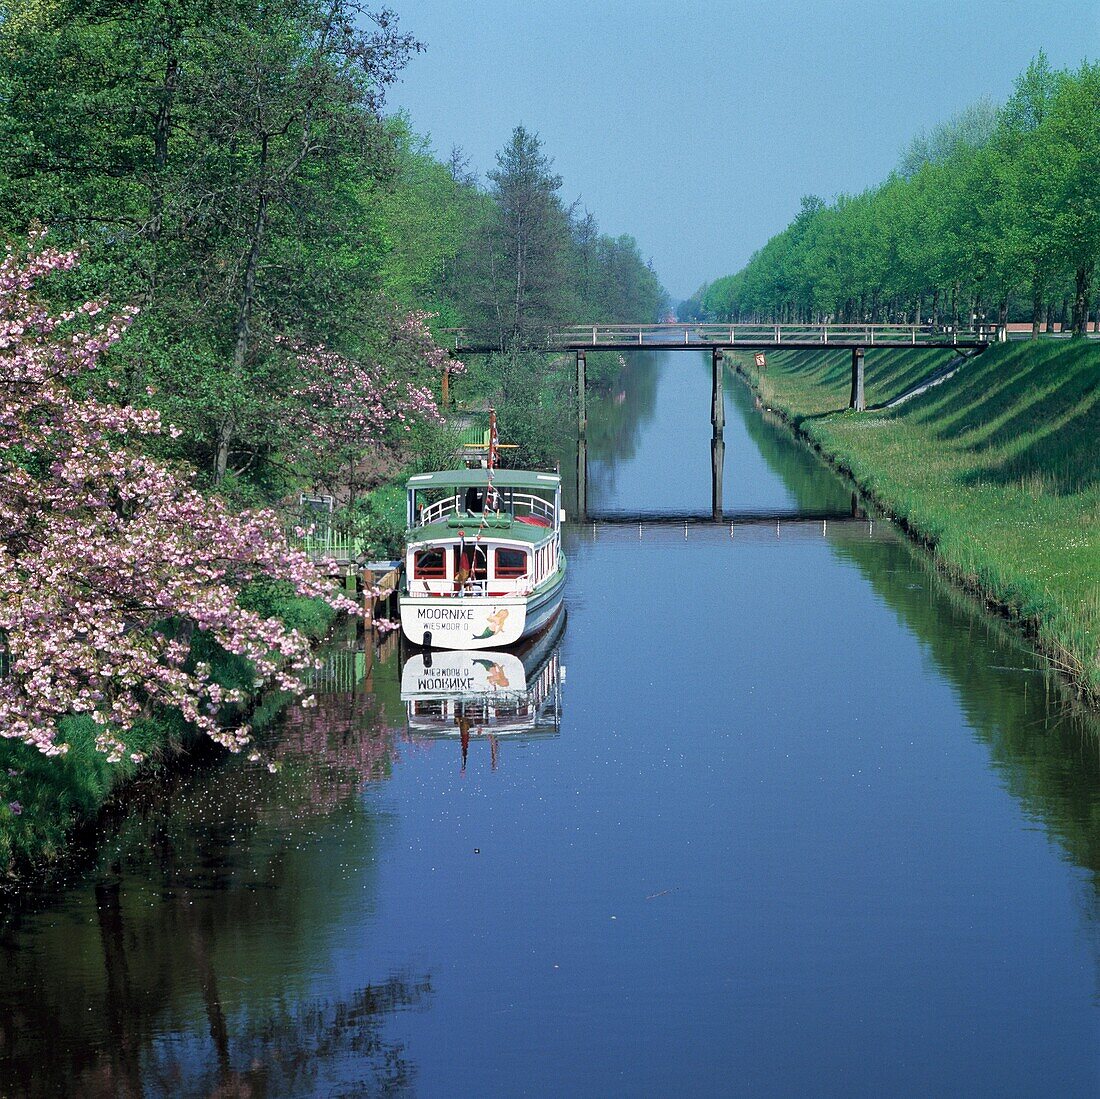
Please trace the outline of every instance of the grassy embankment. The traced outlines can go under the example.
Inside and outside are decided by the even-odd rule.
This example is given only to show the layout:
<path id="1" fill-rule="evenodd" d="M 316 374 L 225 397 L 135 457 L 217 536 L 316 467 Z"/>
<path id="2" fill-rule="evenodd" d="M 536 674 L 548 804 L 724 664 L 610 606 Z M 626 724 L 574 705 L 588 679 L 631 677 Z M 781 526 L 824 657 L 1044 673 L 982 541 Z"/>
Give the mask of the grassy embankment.
<path id="1" fill-rule="evenodd" d="M 765 375 L 747 362 L 737 362 L 766 405 L 779 412 L 917 538 L 930 545 L 944 570 L 1019 621 L 1092 703 L 1100 703 L 1100 345 L 1043 341 L 995 346 L 965 365 L 955 377 L 893 410 L 849 413 L 850 354 L 840 352 L 771 356 Z M 866 361 L 867 405 L 885 403 L 947 362 L 945 351 L 869 351 Z"/>
<path id="2" fill-rule="evenodd" d="M 127 759 L 112 765 L 95 747 L 96 728 L 90 718 L 74 717 L 62 720 L 63 739 L 71 746 L 63 757 L 49 758 L 22 743 L 0 739 L 0 879 L 57 860 L 68 850 L 74 831 L 93 823 L 130 781 L 171 764 L 194 743 L 194 735 L 177 712 L 150 715 L 126 736 L 128 747 L 147 756 L 140 766 Z M 276 615 L 316 640 L 324 636 L 331 624 L 334 613 L 321 601 L 286 596 L 274 588 L 249 592 L 248 605 L 269 615 Z M 209 660 L 222 686 L 251 689 L 253 673 L 247 661 L 205 644 L 197 634 L 192 658 Z"/>

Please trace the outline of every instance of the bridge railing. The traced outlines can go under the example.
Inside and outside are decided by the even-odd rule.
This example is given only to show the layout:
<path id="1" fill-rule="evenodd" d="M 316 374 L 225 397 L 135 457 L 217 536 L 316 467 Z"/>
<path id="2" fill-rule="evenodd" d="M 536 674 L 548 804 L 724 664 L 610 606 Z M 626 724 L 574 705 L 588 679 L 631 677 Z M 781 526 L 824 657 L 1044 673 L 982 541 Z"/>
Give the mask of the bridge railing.
<path id="1" fill-rule="evenodd" d="M 662 346 L 720 345 L 734 347 L 738 344 L 785 343 L 851 346 L 873 346 L 880 343 L 921 345 L 927 343 L 946 343 L 992 341 L 996 336 L 996 328 L 988 324 L 963 325 L 838 323 L 811 324 L 739 323 L 667 323 L 663 324 L 601 324 L 569 325 L 536 330 L 527 335 L 523 346 L 530 350 L 559 350 L 580 346 L 598 349 L 602 344 L 617 349 L 629 345 L 657 347 Z M 494 341 L 466 327 L 442 330 L 456 350 L 487 345 Z"/>

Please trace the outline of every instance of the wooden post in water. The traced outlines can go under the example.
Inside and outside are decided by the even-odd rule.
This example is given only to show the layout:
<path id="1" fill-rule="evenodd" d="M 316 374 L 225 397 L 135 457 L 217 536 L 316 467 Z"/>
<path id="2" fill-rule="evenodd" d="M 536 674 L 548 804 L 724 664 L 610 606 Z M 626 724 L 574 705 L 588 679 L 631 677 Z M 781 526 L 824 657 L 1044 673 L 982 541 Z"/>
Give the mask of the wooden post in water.
<path id="1" fill-rule="evenodd" d="M 584 521 L 587 516 L 587 443 L 583 434 L 578 437 L 577 456 L 577 508 L 578 512 L 577 521 Z"/>
<path id="2" fill-rule="evenodd" d="M 578 432 L 581 439 L 585 439 L 587 422 L 586 411 L 586 357 L 584 352 L 576 352 L 576 377 L 578 420 Z"/>
<path id="3" fill-rule="evenodd" d="M 866 408 L 864 388 L 864 348 L 855 346 L 852 350 L 852 367 L 850 409 L 862 411 Z"/>
<path id="4" fill-rule="evenodd" d="M 712 352 L 712 424 L 715 437 L 720 437 L 724 430 L 724 402 L 723 379 L 723 351 L 716 347 Z"/>
<path id="5" fill-rule="evenodd" d="M 373 594 L 373 573 L 369 570 L 363 569 L 358 572 L 358 580 L 362 598 L 364 628 L 368 634 L 373 632 L 375 598 Z"/>

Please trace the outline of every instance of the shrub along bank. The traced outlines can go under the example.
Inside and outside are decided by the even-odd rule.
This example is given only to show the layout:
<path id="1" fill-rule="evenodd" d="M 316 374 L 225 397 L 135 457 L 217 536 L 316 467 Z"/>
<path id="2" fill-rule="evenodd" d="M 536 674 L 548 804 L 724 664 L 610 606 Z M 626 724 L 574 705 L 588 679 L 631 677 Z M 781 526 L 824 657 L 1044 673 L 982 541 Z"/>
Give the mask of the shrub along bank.
<path id="1" fill-rule="evenodd" d="M 835 352 L 770 356 L 764 373 L 745 360 L 736 363 L 766 405 L 782 414 L 830 460 L 851 474 L 864 491 L 932 548 L 943 569 L 1021 622 L 1091 702 L 1100 702 L 1100 346 L 1078 339 L 997 345 L 965 364 L 953 378 L 898 407 L 858 413 L 846 411 L 850 384 L 850 354 Z M 945 351 L 869 351 L 865 362 L 868 405 L 884 404 L 947 362 Z"/>
<path id="2" fill-rule="evenodd" d="M 116 795 L 134 779 L 170 765 L 192 746 L 218 751 L 205 737 L 197 738 L 178 712 L 157 712 L 138 724 L 127 736 L 127 745 L 145 759 L 140 764 L 126 757 L 114 764 L 95 745 L 98 728 L 89 716 L 64 718 L 64 740 L 70 747 L 65 755 L 54 759 L 19 741 L 0 738 L 0 880 L 34 866 L 54 862 L 67 851 L 73 830 L 92 824 Z M 334 613 L 324 602 L 289 595 L 277 584 L 254 587 L 241 599 L 249 608 L 277 617 L 316 641 L 322 639 L 332 624 Z M 196 634 L 191 659 L 209 661 L 218 682 L 224 687 L 251 690 L 254 674 L 248 662 L 205 642 L 204 635 Z"/>

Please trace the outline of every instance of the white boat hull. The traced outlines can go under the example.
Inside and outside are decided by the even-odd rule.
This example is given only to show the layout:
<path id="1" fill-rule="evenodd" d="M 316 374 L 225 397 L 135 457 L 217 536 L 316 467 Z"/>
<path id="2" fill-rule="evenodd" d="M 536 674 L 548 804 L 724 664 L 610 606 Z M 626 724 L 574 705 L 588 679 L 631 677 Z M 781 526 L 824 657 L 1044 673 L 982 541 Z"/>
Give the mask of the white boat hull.
<path id="1" fill-rule="evenodd" d="M 518 641 L 524 634 L 527 605 L 526 598 L 476 597 L 448 598 L 403 596 L 400 600 L 401 627 L 407 639 L 420 646 L 450 649 L 476 649 L 505 647 Z"/>
<path id="2" fill-rule="evenodd" d="M 399 600 L 401 624 L 405 637 L 414 644 L 433 648 L 471 650 L 506 648 L 543 629 L 554 617 L 560 607 L 564 591 L 564 574 L 560 572 L 557 580 L 546 588 L 529 596 L 478 596 L 444 597 L 402 595 Z"/>

